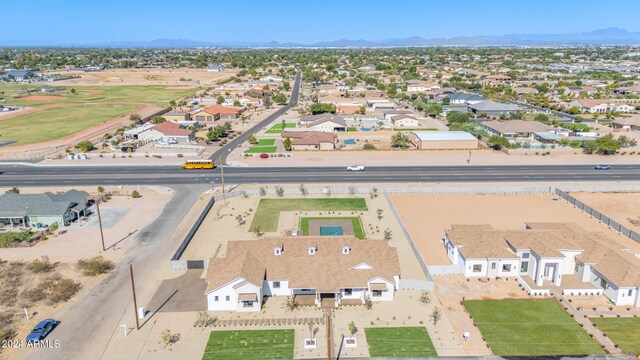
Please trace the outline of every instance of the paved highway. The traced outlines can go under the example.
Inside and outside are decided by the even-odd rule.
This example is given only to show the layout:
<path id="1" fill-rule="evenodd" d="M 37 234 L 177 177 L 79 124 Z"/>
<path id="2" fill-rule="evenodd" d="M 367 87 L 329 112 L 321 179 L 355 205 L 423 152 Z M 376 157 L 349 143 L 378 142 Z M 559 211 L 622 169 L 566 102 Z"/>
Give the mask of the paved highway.
<path id="1" fill-rule="evenodd" d="M 267 168 L 225 167 L 225 184 L 249 184 L 253 183 L 276 184 L 299 183 L 382 183 L 429 182 L 437 183 L 458 182 L 510 182 L 605 181 L 640 181 L 640 165 L 613 165 L 610 171 L 595 170 L 592 165 L 488 166 L 391 166 L 369 167 L 363 172 L 349 172 L 343 167 Z M 108 185 L 157 185 L 196 184 L 209 185 L 212 181 L 219 185 L 222 181 L 220 167 L 213 170 L 183 170 L 178 166 L 122 166 L 52 167 L 21 165 L 0 165 L 0 187 Z"/>
<path id="2" fill-rule="evenodd" d="M 231 151 L 246 141 L 249 136 L 256 133 L 290 109 L 290 104 L 298 101 L 301 77 L 301 74 L 298 70 L 292 90 L 292 92 L 289 103 L 266 118 L 258 123 L 253 127 L 232 140 L 211 155 L 209 159 L 214 160 L 214 163 L 226 163 L 226 158 Z"/>

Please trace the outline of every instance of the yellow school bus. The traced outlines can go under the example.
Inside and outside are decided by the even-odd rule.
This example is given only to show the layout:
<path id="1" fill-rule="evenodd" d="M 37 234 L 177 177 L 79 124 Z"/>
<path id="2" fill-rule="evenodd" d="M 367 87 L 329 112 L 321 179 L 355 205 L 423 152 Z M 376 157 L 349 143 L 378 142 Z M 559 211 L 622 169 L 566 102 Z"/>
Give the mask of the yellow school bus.
<path id="1" fill-rule="evenodd" d="M 182 164 L 182 168 L 185 169 L 213 169 L 214 165 L 213 160 L 187 160 L 186 162 Z"/>

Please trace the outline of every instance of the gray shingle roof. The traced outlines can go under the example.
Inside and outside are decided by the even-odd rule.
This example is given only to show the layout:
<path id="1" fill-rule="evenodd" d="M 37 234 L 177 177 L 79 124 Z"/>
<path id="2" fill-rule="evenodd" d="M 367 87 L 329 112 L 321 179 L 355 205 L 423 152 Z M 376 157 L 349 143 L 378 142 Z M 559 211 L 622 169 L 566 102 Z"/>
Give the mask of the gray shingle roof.
<path id="1" fill-rule="evenodd" d="M 75 210 L 82 210 L 86 203 L 87 194 L 83 192 L 75 190 L 70 190 L 62 194 L 17 194 L 10 192 L 0 195 L 0 217 L 12 217 L 37 216 L 62 216 L 70 208 L 78 208 Z"/>

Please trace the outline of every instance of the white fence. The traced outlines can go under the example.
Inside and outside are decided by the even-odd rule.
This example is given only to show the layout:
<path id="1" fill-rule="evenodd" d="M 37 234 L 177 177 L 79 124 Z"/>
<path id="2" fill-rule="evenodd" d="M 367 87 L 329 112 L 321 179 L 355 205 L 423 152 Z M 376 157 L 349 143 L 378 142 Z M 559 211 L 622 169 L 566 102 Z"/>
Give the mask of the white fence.
<path id="1" fill-rule="evenodd" d="M 428 272 L 429 270 L 430 275 L 434 276 L 451 275 L 455 275 L 464 274 L 464 264 L 459 264 L 458 265 L 438 266 L 427 266 Z"/>
<path id="2" fill-rule="evenodd" d="M 433 281 L 426 280 L 406 279 L 400 279 L 399 286 L 399 290 L 416 290 L 433 291 L 435 286 Z"/>

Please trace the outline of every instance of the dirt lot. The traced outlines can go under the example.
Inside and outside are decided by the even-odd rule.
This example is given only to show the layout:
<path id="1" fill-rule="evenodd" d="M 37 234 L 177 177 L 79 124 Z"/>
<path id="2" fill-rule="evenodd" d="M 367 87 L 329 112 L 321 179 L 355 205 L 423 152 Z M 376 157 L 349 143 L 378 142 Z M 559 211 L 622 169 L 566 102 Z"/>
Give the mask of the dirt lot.
<path id="1" fill-rule="evenodd" d="M 185 86 L 212 85 L 221 79 L 234 75 L 236 71 L 213 72 L 209 72 L 205 69 L 109 69 L 104 71 L 88 72 L 56 71 L 52 73 L 71 76 L 80 76 L 82 78 L 59 81 L 55 82 L 56 85 L 164 85 Z"/>
<path id="2" fill-rule="evenodd" d="M 640 231 L 640 193 L 572 193 L 571 195 L 575 197 L 589 206 L 606 215 L 623 225 L 633 230 Z"/>
<path id="3" fill-rule="evenodd" d="M 525 222 L 575 222 L 587 230 L 596 231 L 607 231 L 605 226 L 562 201 L 553 199 L 558 197 L 547 194 L 542 195 L 398 195 L 391 197 L 424 260 L 429 265 L 450 265 L 442 241 L 445 229 L 449 229 L 452 224 L 489 224 L 498 229 L 524 229 Z M 618 237 L 614 238 L 625 245 L 640 252 L 640 245 L 629 239 Z M 602 194 L 602 198 L 606 198 L 606 194 Z"/>

